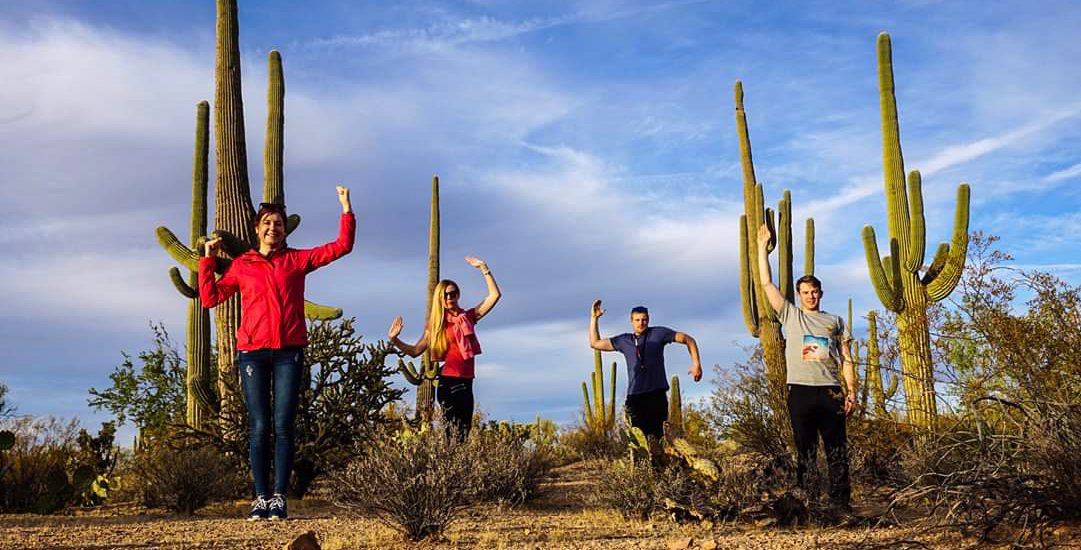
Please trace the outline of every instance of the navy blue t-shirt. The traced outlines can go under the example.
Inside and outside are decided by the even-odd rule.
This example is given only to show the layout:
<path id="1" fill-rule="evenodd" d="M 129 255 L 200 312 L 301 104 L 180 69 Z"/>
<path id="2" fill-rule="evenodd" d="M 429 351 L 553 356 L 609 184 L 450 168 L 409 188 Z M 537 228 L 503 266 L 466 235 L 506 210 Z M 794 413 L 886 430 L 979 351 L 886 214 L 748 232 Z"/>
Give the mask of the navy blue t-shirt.
<path id="1" fill-rule="evenodd" d="M 675 341 L 676 331 L 664 326 L 650 326 L 644 336 L 637 336 L 632 333 L 624 333 L 609 339 L 613 347 L 625 356 L 628 373 L 628 396 L 659 390 L 669 390 L 664 361 L 664 346 Z"/>

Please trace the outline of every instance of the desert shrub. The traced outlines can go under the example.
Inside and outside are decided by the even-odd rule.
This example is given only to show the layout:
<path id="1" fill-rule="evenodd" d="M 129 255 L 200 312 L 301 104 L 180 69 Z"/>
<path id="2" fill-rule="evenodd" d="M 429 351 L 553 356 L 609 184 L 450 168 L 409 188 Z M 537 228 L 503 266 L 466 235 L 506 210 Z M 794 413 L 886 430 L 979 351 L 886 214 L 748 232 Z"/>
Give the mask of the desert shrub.
<path id="1" fill-rule="evenodd" d="M 414 541 L 440 536 L 461 510 L 469 506 L 475 497 L 472 486 L 477 458 L 467 451 L 468 445 L 454 436 L 448 437 L 440 427 L 416 431 L 394 432 L 387 430 L 378 433 L 343 470 L 332 475 L 333 498 L 336 505 L 360 512 L 374 514 L 377 519 Z"/>
<path id="2" fill-rule="evenodd" d="M 551 445 L 542 439 L 534 439 L 530 437 L 528 425 L 499 424 L 495 429 L 481 429 L 472 433 L 466 444 L 465 452 L 477 461 L 472 476 L 473 492 L 477 501 L 494 503 L 502 505 L 518 505 L 537 496 L 541 484 L 548 476 L 553 466 Z"/>
<path id="3" fill-rule="evenodd" d="M 786 410 L 775 410 L 771 403 L 761 348 L 757 346 L 752 349 L 747 362 L 735 364 L 732 370 L 721 370 L 719 366 L 715 366 L 714 388 L 708 400 L 704 412 L 719 440 L 728 440 L 742 452 L 753 453 L 780 463 L 792 462 L 789 448 L 791 437 L 788 427 Z"/>
<path id="4" fill-rule="evenodd" d="M 69 468 L 75 449 L 75 443 L 78 426 L 77 421 L 66 422 L 50 417 L 37 419 L 27 416 L 7 420 L 4 427 L 14 433 L 14 446 L 0 455 L 0 511 L 13 512 L 51 513 L 62 509 L 74 500 L 75 494 L 70 475 Z"/>
<path id="5" fill-rule="evenodd" d="M 143 442 L 133 461 L 132 470 L 135 476 L 134 484 L 137 492 L 142 495 L 144 505 L 189 515 L 215 501 L 234 497 L 245 492 L 247 476 L 243 468 L 235 458 L 223 454 L 215 447 L 192 437 L 173 434 L 160 436 Z"/>
<path id="6" fill-rule="evenodd" d="M 598 431 L 590 429 L 584 423 L 579 426 L 575 426 L 562 433 L 559 438 L 560 446 L 566 448 L 568 452 L 579 459 L 611 459 L 621 456 L 625 451 L 625 443 L 618 430 L 604 431 Z"/>
<path id="7" fill-rule="evenodd" d="M 847 428 L 850 470 L 850 476 L 853 482 L 863 483 L 868 489 L 875 488 L 895 489 L 902 480 L 901 471 L 904 466 L 905 450 L 910 448 L 915 442 L 916 435 L 911 427 L 892 418 L 881 418 L 866 416 L 850 418 Z"/>
<path id="8" fill-rule="evenodd" d="M 612 508 L 620 512 L 625 518 L 632 519 L 647 520 L 659 507 L 658 495 L 661 493 L 658 489 L 659 476 L 649 461 L 621 459 L 604 463 L 603 475 L 604 481 L 596 485 L 594 497 L 599 504 Z"/>
<path id="9" fill-rule="evenodd" d="M 101 503 L 108 497 L 110 486 L 117 483 L 113 476 L 118 450 L 113 444 L 115 428 L 111 422 L 104 423 L 97 435 L 91 435 L 74 420 L 68 422 L 50 417 L 38 418 L 24 416 L 2 421 L 0 427 L 13 433 L 12 447 L 0 453 L 0 512 L 15 512 L 52 513 L 72 505 L 92 506 Z"/>

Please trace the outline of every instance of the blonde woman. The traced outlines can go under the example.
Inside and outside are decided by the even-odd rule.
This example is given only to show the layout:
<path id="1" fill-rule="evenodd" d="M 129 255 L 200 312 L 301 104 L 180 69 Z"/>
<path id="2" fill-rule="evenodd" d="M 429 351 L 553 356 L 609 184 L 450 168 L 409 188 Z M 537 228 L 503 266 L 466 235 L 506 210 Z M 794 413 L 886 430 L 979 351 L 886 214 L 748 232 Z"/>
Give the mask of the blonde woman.
<path id="1" fill-rule="evenodd" d="M 467 438 L 471 425 L 474 406 L 473 381 L 475 374 L 475 356 L 482 352 L 473 326 L 492 309 L 502 296 L 490 269 L 485 262 L 475 257 L 468 256 L 464 259 L 483 274 L 487 287 L 488 294 L 481 303 L 474 308 L 464 310 L 459 306 L 460 292 L 459 286 L 453 281 L 444 279 L 435 286 L 431 302 L 432 306 L 427 325 L 422 335 L 413 346 L 398 339 L 403 327 L 403 320 L 401 316 L 395 318 L 388 331 L 388 339 L 396 348 L 412 357 L 416 357 L 427 350 L 430 360 L 444 362 L 439 376 L 436 398 L 449 425 L 457 429 L 461 438 Z"/>

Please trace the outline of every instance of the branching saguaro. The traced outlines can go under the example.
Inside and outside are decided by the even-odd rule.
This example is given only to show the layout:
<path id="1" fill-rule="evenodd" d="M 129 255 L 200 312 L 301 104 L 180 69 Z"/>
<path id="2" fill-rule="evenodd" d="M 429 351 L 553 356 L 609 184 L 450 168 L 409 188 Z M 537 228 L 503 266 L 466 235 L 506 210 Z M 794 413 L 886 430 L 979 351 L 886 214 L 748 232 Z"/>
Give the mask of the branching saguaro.
<path id="1" fill-rule="evenodd" d="M 794 301 L 792 239 L 791 193 L 786 190 L 778 206 L 778 220 L 775 226 L 773 210 L 764 207 L 763 186 L 756 181 L 744 104 L 742 82 L 736 81 L 735 88 L 736 120 L 740 146 L 740 155 L 743 174 L 744 213 L 740 218 L 740 288 L 745 323 L 751 335 L 759 339 L 762 346 L 772 405 L 779 411 L 786 411 L 786 367 L 784 341 L 780 323 L 762 288 L 759 275 L 756 235 L 763 222 L 769 227 L 773 236 L 766 252 L 778 251 L 778 287 L 787 300 Z M 814 220 L 809 218 L 806 223 L 806 244 L 804 274 L 812 275 L 814 271 Z"/>
<path id="2" fill-rule="evenodd" d="M 416 395 L 416 420 L 427 424 L 433 418 L 435 395 L 435 382 L 440 371 L 440 364 L 431 360 L 429 353 L 424 353 L 421 358 L 421 364 L 419 370 L 410 362 L 399 360 L 399 370 L 410 384 L 417 386 Z M 432 181 L 429 240 L 428 276 L 426 313 L 424 319 L 426 324 L 430 316 L 434 290 L 440 279 L 440 227 L 439 176 L 433 176 Z"/>
<path id="3" fill-rule="evenodd" d="M 606 433 L 611 433 L 615 426 L 615 398 L 617 374 L 617 365 L 613 361 L 610 378 L 608 399 L 606 400 L 601 352 L 594 349 L 594 369 L 591 376 L 593 391 L 592 398 L 589 392 L 589 387 L 586 382 L 582 382 L 582 386 L 586 425 L 589 430 L 597 434 Z"/>
<path id="4" fill-rule="evenodd" d="M 215 185 L 215 236 L 222 236 L 225 252 L 230 257 L 235 257 L 256 245 L 252 224 L 255 213 L 252 203 L 248 175 L 243 113 L 237 8 L 237 0 L 217 0 L 214 125 L 216 174 Z M 284 79 L 280 54 L 273 50 L 269 56 L 268 116 L 265 149 L 265 168 L 264 201 L 284 204 L 283 160 L 284 104 Z M 235 352 L 236 346 L 235 337 L 240 318 L 240 299 L 235 296 L 215 308 L 216 317 L 219 390 L 223 399 L 239 399 L 228 389 L 235 386 L 224 382 L 236 378 Z M 158 241 L 172 257 L 192 271 L 198 271 L 199 243 L 194 241 L 191 247 L 183 244 L 166 227 L 157 227 Z M 339 318 L 342 313 L 340 309 L 305 302 L 305 315 L 311 319 L 324 320 Z M 287 233 L 291 233 L 299 223 L 300 217 L 292 214 L 287 221 Z M 228 266 L 228 258 L 222 257 L 218 263 L 219 274 Z"/>
<path id="5" fill-rule="evenodd" d="M 871 279 L 878 296 L 885 308 L 897 314 L 898 339 L 909 423 L 931 429 L 937 416 L 936 394 L 930 344 L 928 305 L 946 298 L 957 285 L 962 273 L 967 252 L 970 188 L 963 182 L 958 188 L 952 242 L 940 244 L 930 266 L 924 269 L 926 239 L 921 177 L 919 171 L 910 172 L 906 183 L 894 86 L 891 42 L 888 33 L 881 33 L 877 41 L 878 67 L 883 143 L 884 184 L 887 201 L 889 236 L 889 255 L 880 256 L 875 231 L 870 225 L 864 226 L 862 235 Z"/>

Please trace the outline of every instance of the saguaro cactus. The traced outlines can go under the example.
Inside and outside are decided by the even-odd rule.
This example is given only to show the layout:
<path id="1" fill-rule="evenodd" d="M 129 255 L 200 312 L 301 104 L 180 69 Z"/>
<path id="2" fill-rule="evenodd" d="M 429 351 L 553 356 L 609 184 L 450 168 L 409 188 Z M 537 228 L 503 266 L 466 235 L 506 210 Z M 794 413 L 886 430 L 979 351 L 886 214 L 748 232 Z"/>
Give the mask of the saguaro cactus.
<path id="1" fill-rule="evenodd" d="M 671 434 L 676 437 L 683 436 L 685 428 L 683 418 L 683 412 L 680 386 L 678 376 L 672 375 L 668 400 L 669 409 L 668 414 L 668 421 Z"/>
<path id="2" fill-rule="evenodd" d="M 582 386 L 586 425 L 589 430 L 596 433 L 603 433 L 610 432 L 615 427 L 615 401 L 617 370 L 617 364 L 613 361 L 610 377 L 610 392 L 606 402 L 603 380 L 603 371 L 601 354 L 600 350 L 594 350 L 594 368 L 591 378 L 593 393 L 592 399 L 586 382 L 582 382 Z"/>
<path id="3" fill-rule="evenodd" d="M 399 360 L 399 370 L 410 384 L 417 386 L 416 399 L 416 420 L 426 423 L 430 421 L 434 410 L 435 384 L 440 369 L 439 363 L 432 361 L 428 353 L 421 356 L 421 366 L 419 370 L 410 362 Z M 440 219 L 439 196 L 439 176 L 433 176 L 432 181 L 429 240 L 428 277 L 426 311 L 424 322 L 427 323 L 431 312 L 434 290 L 440 279 Z"/>
<path id="4" fill-rule="evenodd" d="M 897 329 L 909 422 L 919 426 L 932 428 L 937 412 L 927 310 L 929 304 L 943 299 L 953 291 L 961 277 L 967 251 L 970 189 L 964 182 L 958 188 L 952 242 L 940 244 L 931 265 L 924 270 L 926 236 L 920 173 L 915 170 L 909 173 L 906 185 L 894 84 L 890 35 L 881 32 L 877 41 L 879 82 L 883 140 L 884 184 L 887 202 L 890 254 L 881 258 L 874 229 L 870 225 L 864 226 L 862 234 L 871 280 L 878 296 L 884 307 L 897 314 Z"/>
<path id="5" fill-rule="evenodd" d="M 172 266 L 169 271 L 170 277 L 180 294 L 189 299 L 187 330 L 187 366 L 186 381 L 187 397 L 186 418 L 187 424 L 198 429 L 202 427 L 204 422 L 214 414 L 214 404 L 211 388 L 214 378 L 210 362 L 210 326 L 209 311 L 201 306 L 198 290 L 198 272 L 189 269 L 188 283 L 184 281 L 178 268 Z M 205 238 L 207 228 L 208 148 L 209 105 L 205 100 L 197 103 L 196 128 L 192 180 L 191 250 L 197 250 Z"/>
<path id="6" fill-rule="evenodd" d="M 770 228 L 773 235 L 766 253 L 778 249 L 778 287 L 787 300 L 794 301 L 792 258 L 791 193 L 786 190 L 778 208 L 778 222 L 775 227 L 773 211 L 764 207 L 763 187 L 756 181 L 744 105 L 742 82 L 736 81 L 735 89 L 736 119 L 740 145 L 745 213 L 740 218 L 740 287 L 745 323 L 751 335 L 759 339 L 762 346 L 772 404 L 777 411 L 784 411 L 786 400 L 786 369 L 784 341 L 779 320 L 765 295 L 759 279 L 757 237 L 758 229 L 765 222 Z M 807 223 L 804 273 L 809 275 L 814 273 L 814 219 L 808 219 Z"/>
<path id="7" fill-rule="evenodd" d="M 215 102 L 214 106 L 216 175 L 215 186 L 215 236 L 222 236 L 227 254 L 234 257 L 256 245 L 252 221 L 255 213 L 250 196 L 244 128 L 236 0 L 216 0 L 217 25 L 216 29 Z M 264 187 L 264 201 L 284 204 L 284 189 L 282 177 L 284 80 L 280 55 L 275 51 L 270 54 L 270 84 L 268 94 L 268 117 L 265 158 L 266 162 L 266 179 Z M 235 336 L 240 317 L 239 300 L 235 297 L 215 307 L 217 333 L 219 390 L 224 400 L 239 399 L 227 389 L 236 384 L 225 384 L 226 380 L 236 378 L 235 351 Z M 197 270 L 200 251 L 196 245 L 190 248 L 182 243 L 166 227 L 158 227 L 157 232 L 159 242 L 175 260 L 192 270 Z M 341 316 L 341 309 L 305 302 L 305 314 L 310 319 L 333 319 Z M 287 221 L 287 232 L 292 232 L 300 222 L 299 216 L 291 215 Z M 219 258 L 218 269 L 220 273 L 228 264 L 228 258 Z"/>
<path id="8" fill-rule="evenodd" d="M 881 357 L 879 349 L 879 337 L 877 327 L 877 312 L 872 310 L 867 314 L 868 326 L 868 343 L 867 364 L 865 368 L 866 387 L 873 398 L 873 411 L 877 416 L 885 417 L 889 414 L 886 407 L 886 402 L 894 396 L 898 387 L 899 377 L 895 375 L 891 377 L 887 387 L 882 386 L 884 382 L 882 372 Z"/>

